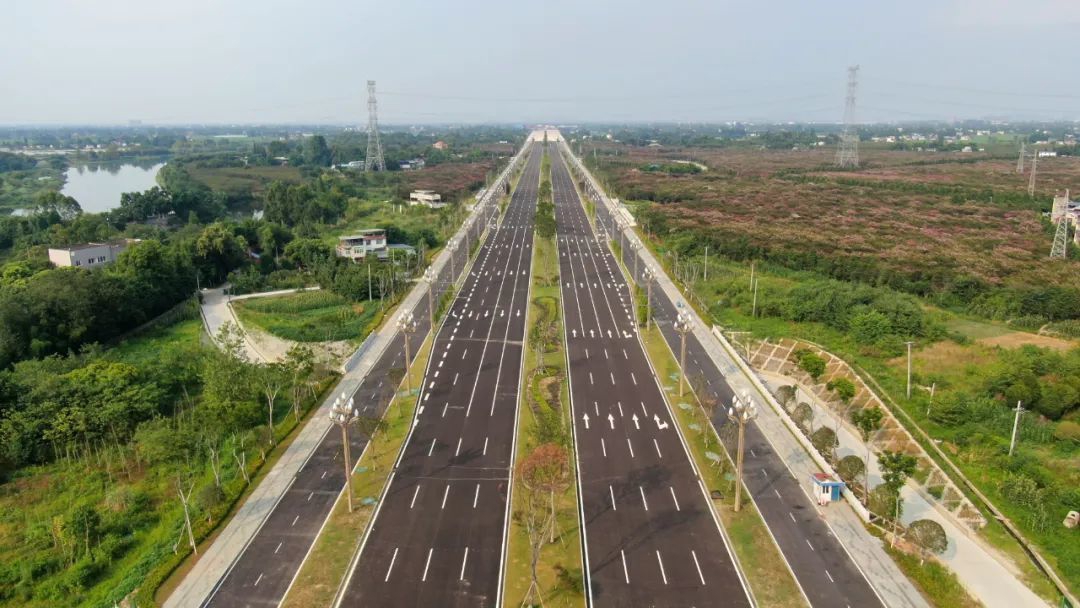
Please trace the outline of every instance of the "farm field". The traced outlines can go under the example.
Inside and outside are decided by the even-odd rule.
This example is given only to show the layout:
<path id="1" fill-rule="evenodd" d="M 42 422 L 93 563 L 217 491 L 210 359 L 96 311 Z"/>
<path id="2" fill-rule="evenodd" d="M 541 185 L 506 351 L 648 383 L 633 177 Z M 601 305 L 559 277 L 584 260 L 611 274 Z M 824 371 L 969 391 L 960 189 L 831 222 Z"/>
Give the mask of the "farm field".
<path id="1" fill-rule="evenodd" d="M 337 340 L 360 342 L 375 325 L 380 317 L 378 302 L 352 303 L 342 296 L 326 291 L 313 291 L 285 295 L 234 301 L 232 305 L 244 325 L 252 325 L 280 338 L 301 342 L 321 342 Z"/>
<path id="2" fill-rule="evenodd" d="M 790 268 L 815 270 L 836 278 L 886 284 L 917 295 L 947 295 L 957 302 L 1002 287 L 1025 290 L 1053 285 L 1080 293 L 1080 265 L 1074 259 L 1064 263 L 1048 260 L 1053 232 L 1041 214 L 1049 208 L 1054 191 L 1080 188 L 1080 159 L 1063 157 L 1040 161 L 1035 199 L 1027 197 L 1027 176 L 1015 174 L 1015 158 L 992 158 L 984 154 L 902 152 L 870 149 L 863 153 L 863 169 L 840 172 L 831 166 L 833 150 L 800 152 L 694 149 L 647 149 L 622 147 L 617 155 L 585 156 L 594 169 L 635 211 L 645 231 L 660 234 L 668 245 L 685 253 L 700 251 L 703 237 L 708 237 L 712 252 L 738 259 L 768 259 Z M 694 175 L 642 170 L 650 164 L 690 158 L 711 169 Z M 983 307 L 1002 309 L 1000 302 L 987 303 Z M 1022 313 L 1000 310 L 1001 315 Z"/>

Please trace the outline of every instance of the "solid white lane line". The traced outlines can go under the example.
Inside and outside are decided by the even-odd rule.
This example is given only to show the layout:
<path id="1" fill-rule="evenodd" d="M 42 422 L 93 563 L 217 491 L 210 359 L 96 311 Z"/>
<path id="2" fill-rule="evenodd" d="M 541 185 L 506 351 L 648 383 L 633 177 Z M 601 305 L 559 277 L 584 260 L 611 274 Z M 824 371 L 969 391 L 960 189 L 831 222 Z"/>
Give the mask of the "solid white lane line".
<path id="1" fill-rule="evenodd" d="M 455 458 L 459 455 L 462 443 L 463 438 L 459 438 L 459 441 L 456 448 L 455 453 Z"/>
<path id="2" fill-rule="evenodd" d="M 623 568 L 624 572 L 624 577 L 626 584 L 629 584 L 629 580 L 627 564 L 624 551 L 620 550 L 622 561 Z"/>
<path id="3" fill-rule="evenodd" d="M 609 492 L 611 499 L 611 503 L 613 511 L 617 511 L 617 505 L 616 507 L 615 499 L 612 486 L 610 484 L 609 487 Z"/>
<path id="4" fill-rule="evenodd" d="M 393 554 L 387 571 L 383 582 L 388 582 L 390 575 L 396 561 L 396 557 L 400 548 L 396 547 Z"/>
<path id="5" fill-rule="evenodd" d="M 428 456 L 430 457 L 433 453 L 434 447 L 435 449 L 436 440 L 437 439 L 433 438 L 431 445 L 429 449 Z"/>
<path id="6" fill-rule="evenodd" d="M 694 550 L 690 550 L 700 579 L 703 586 L 706 584 L 703 575 L 698 559 Z"/>
<path id="7" fill-rule="evenodd" d="M 479 491 L 480 491 L 480 485 L 481 484 L 477 483 L 475 492 L 474 497 L 473 506 L 474 510 L 477 507 Z"/>
<path id="8" fill-rule="evenodd" d="M 422 582 L 426 581 L 426 578 L 430 564 L 433 552 L 433 547 L 429 548 L 429 552 L 427 558 L 424 570 L 422 577 Z"/>
<path id="9" fill-rule="evenodd" d="M 648 511 L 648 506 L 646 497 L 642 486 L 639 486 L 639 490 L 643 501 L 643 505 L 645 510 Z"/>
<path id="10" fill-rule="evenodd" d="M 629 438 L 627 438 L 627 442 L 629 449 L 631 457 L 634 458 L 634 453 L 631 442 Z"/>
<path id="11" fill-rule="evenodd" d="M 590 358 L 589 354 L 589 350 L 587 349 L 588 348 L 584 349 L 585 354 L 585 358 L 588 359 Z"/>
<path id="12" fill-rule="evenodd" d="M 465 569 L 467 562 L 469 549 L 470 548 L 466 547 L 464 552 L 464 556 L 459 576 L 459 580 L 463 580 Z"/>
<path id="13" fill-rule="evenodd" d="M 421 486 L 417 485 L 414 491 L 414 494 L 411 500 L 410 505 L 410 510 L 414 507 L 418 494 L 420 487 Z"/>
<path id="14" fill-rule="evenodd" d="M 259 583 L 262 579 L 264 575 L 263 573 L 260 573 L 253 586 L 255 586 L 257 587 Z"/>
<path id="15" fill-rule="evenodd" d="M 677 511 L 681 511 L 681 509 L 673 488 L 673 487 L 669 486 L 670 491 Z"/>
<path id="16" fill-rule="evenodd" d="M 599 417 L 598 404 L 595 400 L 594 402 L 594 412 L 597 417 Z"/>
<path id="17" fill-rule="evenodd" d="M 607 456 L 605 439 L 601 438 L 601 443 L 604 457 L 606 458 Z"/>
<path id="18" fill-rule="evenodd" d="M 640 402 L 641 408 L 646 417 L 648 416 L 648 414 L 647 410 L 643 401 Z"/>
<path id="19" fill-rule="evenodd" d="M 656 554 L 661 574 L 665 585 L 667 585 L 668 581 L 666 577 L 666 574 L 662 560 L 659 550 L 656 550 Z"/>
<path id="20" fill-rule="evenodd" d="M 444 495 L 442 500 L 441 509 L 445 509 L 445 505 L 447 501 L 448 494 L 450 486 L 448 483 L 444 491 Z"/>
<path id="21" fill-rule="evenodd" d="M 654 437 L 653 442 L 656 450 L 658 454 L 658 457 L 662 459 L 662 455 L 657 441 Z"/>

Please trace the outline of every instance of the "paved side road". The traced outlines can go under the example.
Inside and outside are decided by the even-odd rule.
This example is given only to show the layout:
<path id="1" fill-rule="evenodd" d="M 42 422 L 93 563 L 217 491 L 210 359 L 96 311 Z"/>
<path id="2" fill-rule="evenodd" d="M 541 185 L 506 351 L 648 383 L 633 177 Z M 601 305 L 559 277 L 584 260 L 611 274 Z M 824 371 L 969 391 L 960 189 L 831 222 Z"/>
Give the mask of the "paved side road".
<path id="1" fill-rule="evenodd" d="M 814 607 L 881 606 L 925 608 L 925 601 L 884 552 L 879 540 L 868 534 L 856 514 L 843 504 L 819 511 L 804 490 L 811 472 L 819 471 L 790 432 L 770 433 L 763 422 L 771 412 L 764 412 L 757 422 L 747 427 L 748 444 L 746 485 L 797 579 Z M 730 404 L 733 391 L 751 387 L 751 380 L 691 311 L 694 329 L 687 337 L 687 371 L 690 376 L 704 378 L 708 392 L 724 405 Z M 653 307 L 665 339 L 676 353 L 680 339 L 671 327 L 681 295 L 647 248 L 640 248 L 636 262 L 632 248 L 623 246 L 624 264 L 639 283 L 647 265 L 659 271 L 653 287 Z M 594 179 L 586 171 L 587 188 L 598 194 L 597 220 L 614 239 L 635 238 L 630 229 L 621 230 L 613 220 L 618 212 L 610 199 L 603 195 Z M 726 423 L 721 410 L 712 423 L 719 427 Z M 840 518 L 835 526 L 826 516 Z M 575 158 L 579 171 L 585 170 Z"/>

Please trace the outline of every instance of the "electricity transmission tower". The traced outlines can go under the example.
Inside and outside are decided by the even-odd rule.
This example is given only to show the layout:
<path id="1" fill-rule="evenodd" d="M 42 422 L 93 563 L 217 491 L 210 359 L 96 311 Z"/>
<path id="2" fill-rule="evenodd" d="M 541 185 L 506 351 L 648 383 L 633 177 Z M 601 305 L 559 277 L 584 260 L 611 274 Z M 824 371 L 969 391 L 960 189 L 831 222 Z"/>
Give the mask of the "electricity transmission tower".
<path id="1" fill-rule="evenodd" d="M 368 140 L 365 167 L 365 171 L 385 171 L 385 165 L 378 128 L 377 111 L 377 104 L 375 94 L 375 81 L 367 80 L 368 100 Z"/>
<path id="2" fill-rule="evenodd" d="M 855 109 L 857 85 L 857 80 L 859 65 L 848 67 L 848 76 L 846 102 L 843 120 L 843 128 L 840 138 L 840 146 L 837 153 L 836 164 L 840 167 L 845 168 L 849 167 L 854 168 L 859 166 L 858 151 L 858 134 L 856 124 Z"/>
<path id="3" fill-rule="evenodd" d="M 1067 189 L 1064 196 L 1055 196 L 1051 214 L 1051 221 L 1057 224 L 1050 257 L 1064 259 L 1067 253 L 1068 225 L 1068 216 L 1067 212 L 1069 201 L 1069 194 Z"/>

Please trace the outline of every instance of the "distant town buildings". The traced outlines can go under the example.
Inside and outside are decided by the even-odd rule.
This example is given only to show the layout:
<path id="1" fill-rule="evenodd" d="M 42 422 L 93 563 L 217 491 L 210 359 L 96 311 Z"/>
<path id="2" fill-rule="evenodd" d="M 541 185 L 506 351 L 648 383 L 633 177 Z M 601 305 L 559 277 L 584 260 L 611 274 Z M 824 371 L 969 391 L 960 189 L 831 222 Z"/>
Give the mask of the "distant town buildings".
<path id="1" fill-rule="evenodd" d="M 119 239 L 100 243 L 88 243 L 56 248 L 48 248 L 49 261 L 58 267 L 75 267 L 90 268 L 103 266 L 115 262 L 119 255 L 132 244 L 139 242 L 139 239 Z"/>
<path id="2" fill-rule="evenodd" d="M 385 229 L 367 229 L 359 231 L 357 234 L 339 237 L 336 253 L 338 257 L 347 258 L 354 262 L 365 261 L 368 257 L 373 255 L 378 261 L 385 261 L 390 259 L 391 251 L 401 251 L 410 256 L 415 254 L 415 250 L 412 246 L 401 244 L 388 244 Z"/>
<path id="3" fill-rule="evenodd" d="M 415 170 L 419 170 L 424 168 L 426 163 L 424 159 L 419 158 L 412 159 L 400 162 L 399 168 L 404 171 Z"/>
<path id="4" fill-rule="evenodd" d="M 441 195 L 431 190 L 415 190 L 410 193 L 409 205 L 422 205 L 437 209 L 445 207 L 448 203 L 441 200 Z"/>
<path id="5" fill-rule="evenodd" d="M 445 150 L 450 146 L 444 142 L 440 140 L 432 144 L 432 147 L 439 150 Z"/>

